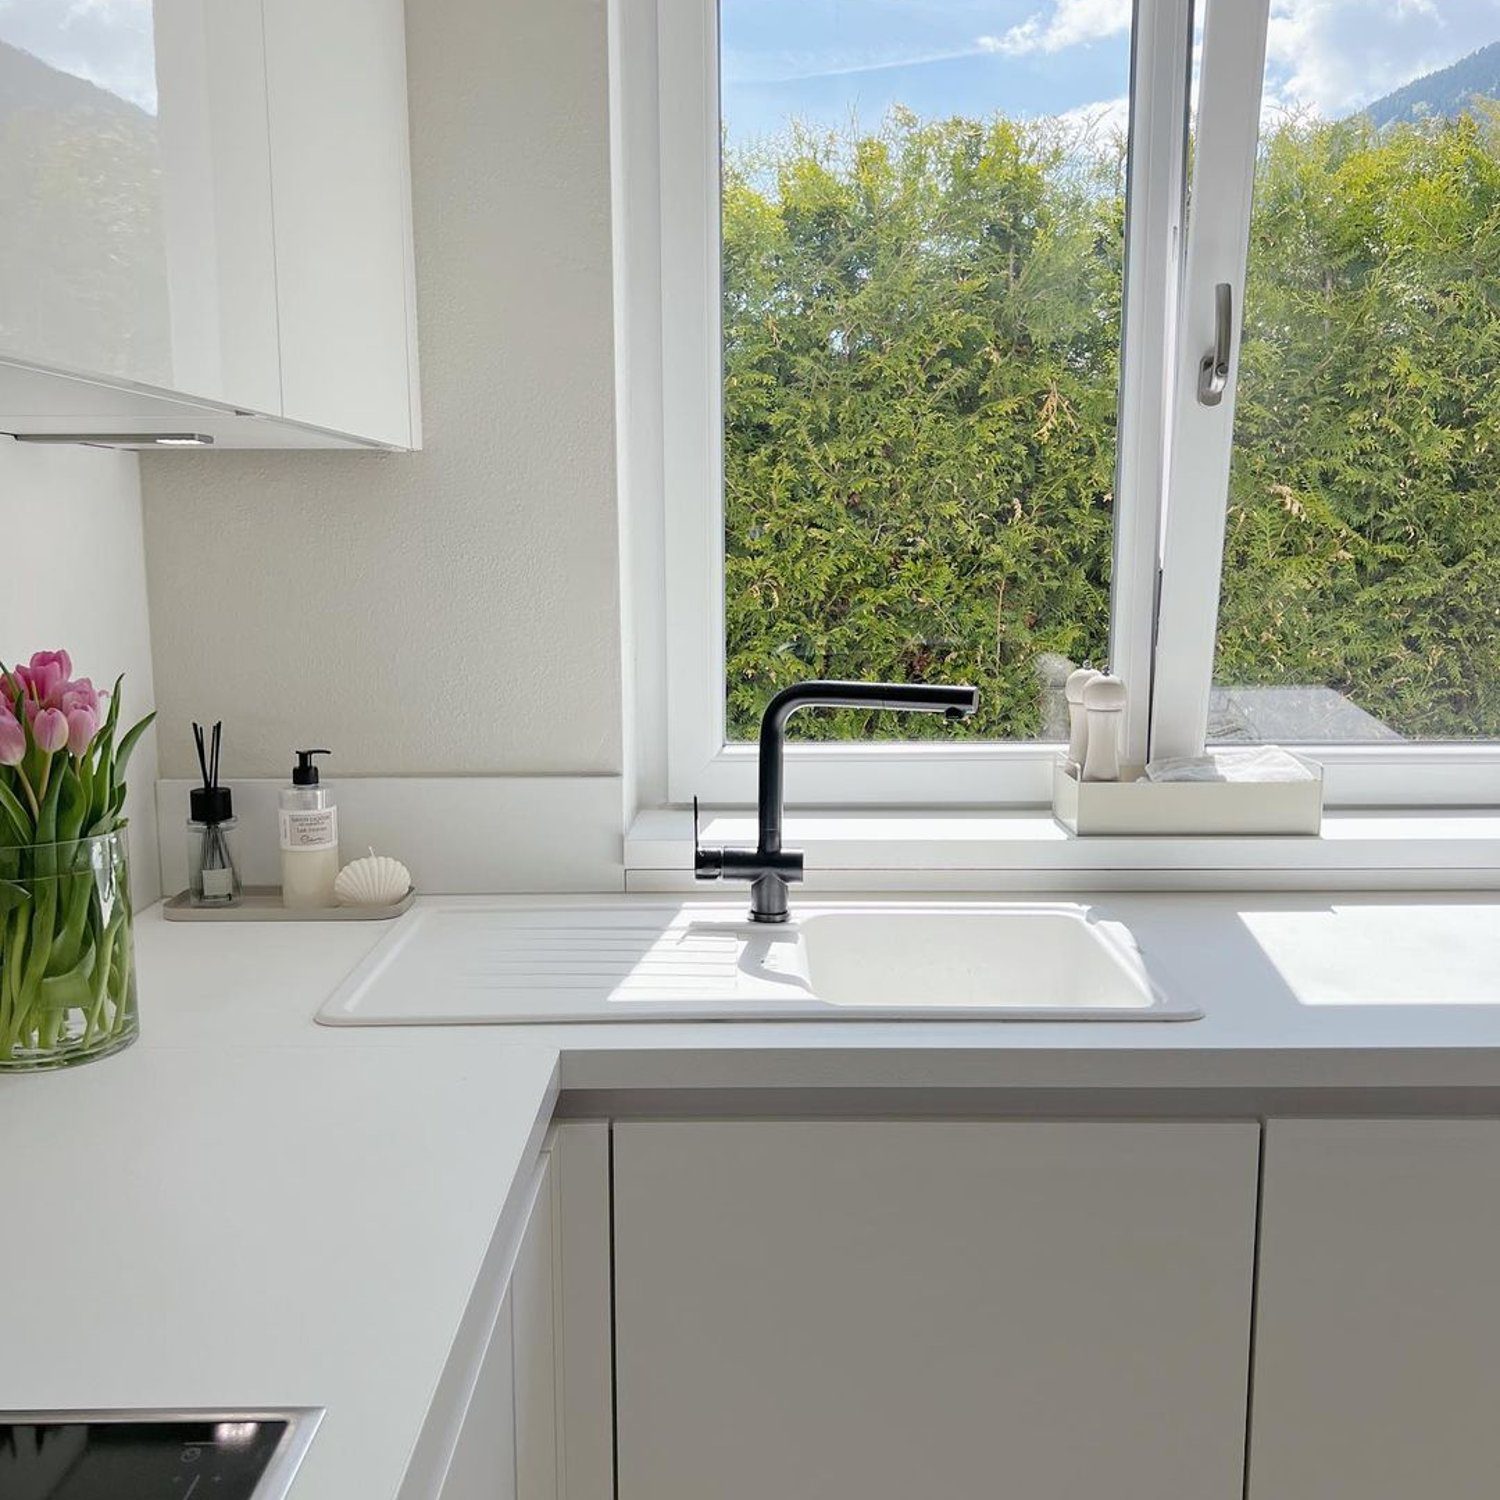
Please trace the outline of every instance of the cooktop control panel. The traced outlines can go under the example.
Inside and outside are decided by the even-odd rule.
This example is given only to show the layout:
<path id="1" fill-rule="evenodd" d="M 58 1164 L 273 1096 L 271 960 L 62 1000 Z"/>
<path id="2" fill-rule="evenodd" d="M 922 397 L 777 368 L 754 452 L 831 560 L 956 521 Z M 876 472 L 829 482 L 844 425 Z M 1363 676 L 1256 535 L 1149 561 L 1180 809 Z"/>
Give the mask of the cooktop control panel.
<path id="1" fill-rule="evenodd" d="M 322 1412 L 295 1409 L 271 1412 L 0 1412 L 0 1500 L 278 1500 L 283 1497 Z"/>

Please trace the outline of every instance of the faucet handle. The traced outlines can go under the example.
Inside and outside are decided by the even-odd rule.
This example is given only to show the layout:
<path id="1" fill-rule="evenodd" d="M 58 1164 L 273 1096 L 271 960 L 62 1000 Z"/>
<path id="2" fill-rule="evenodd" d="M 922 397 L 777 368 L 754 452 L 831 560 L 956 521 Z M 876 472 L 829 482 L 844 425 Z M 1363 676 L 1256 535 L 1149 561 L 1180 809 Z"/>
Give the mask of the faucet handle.
<path id="1" fill-rule="evenodd" d="M 693 799 L 693 836 L 694 870 L 695 878 L 699 880 L 715 880 L 720 878 L 723 872 L 723 849 L 703 849 L 700 844 L 700 831 L 699 798 L 695 795 Z"/>

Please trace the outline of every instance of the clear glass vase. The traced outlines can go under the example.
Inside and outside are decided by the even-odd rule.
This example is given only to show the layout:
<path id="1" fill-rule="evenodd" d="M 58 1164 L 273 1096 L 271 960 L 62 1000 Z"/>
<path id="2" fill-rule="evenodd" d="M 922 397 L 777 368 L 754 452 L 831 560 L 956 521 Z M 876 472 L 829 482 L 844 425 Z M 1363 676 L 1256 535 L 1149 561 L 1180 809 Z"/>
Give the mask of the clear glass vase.
<path id="1" fill-rule="evenodd" d="M 128 1045 L 139 1033 L 126 833 L 122 830 L 66 843 L 0 849 L 0 1072 L 56 1068 L 102 1056 Z"/>

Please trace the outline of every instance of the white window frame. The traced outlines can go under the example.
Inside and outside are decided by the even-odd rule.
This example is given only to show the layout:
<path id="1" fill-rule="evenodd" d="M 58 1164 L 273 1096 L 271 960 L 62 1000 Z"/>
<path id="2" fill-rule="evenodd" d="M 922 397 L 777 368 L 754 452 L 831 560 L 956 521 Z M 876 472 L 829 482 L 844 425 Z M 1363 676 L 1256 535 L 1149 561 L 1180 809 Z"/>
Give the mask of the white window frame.
<path id="1" fill-rule="evenodd" d="M 621 479 L 626 521 L 628 758 L 638 786 L 636 804 L 753 804 L 756 747 L 725 743 L 719 47 L 716 0 L 612 0 L 610 19 Z M 1112 664 L 1129 688 L 1125 760 L 1201 751 L 1212 675 L 1253 169 L 1256 154 L 1268 0 L 1207 0 L 1203 34 L 1199 106 L 1192 222 L 1182 231 L 1193 0 L 1137 0 L 1132 36 L 1131 123 L 1111 612 Z M 787 745 L 787 800 L 817 806 L 1033 806 L 1049 801 L 1055 744 L 951 741 Z M 1422 743 L 1399 746 L 1308 746 L 1306 752 L 1324 764 L 1329 805 L 1487 805 L 1500 802 L 1500 745 Z M 1196 403 L 1196 364 L 1213 340 L 1213 284 L 1228 281 L 1234 290 L 1231 373 L 1222 404 L 1209 409 Z"/>
<path id="2" fill-rule="evenodd" d="M 1191 213 L 1187 230 L 1167 465 L 1149 742 L 1151 756 L 1198 755 L 1203 750 L 1215 655 L 1255 162 L 1258 149 L 1269 2 L 1263 0 L 1202 0 L 1204 7 Z M 1418 742 L 1398 744 L 1315 744 L 1292 747 L 1324 765 L 1326 802 L 1329 806 L 1493 806 L 1500 802 L 1500 742 Z M 1220 405 L 1208 407 L 1197 401 L 1197 366 L 1214 345 L 1214 288 L 1221 281 L 1230 284 L 1232 301 L 1231 356 L 1227 387 Z"/>

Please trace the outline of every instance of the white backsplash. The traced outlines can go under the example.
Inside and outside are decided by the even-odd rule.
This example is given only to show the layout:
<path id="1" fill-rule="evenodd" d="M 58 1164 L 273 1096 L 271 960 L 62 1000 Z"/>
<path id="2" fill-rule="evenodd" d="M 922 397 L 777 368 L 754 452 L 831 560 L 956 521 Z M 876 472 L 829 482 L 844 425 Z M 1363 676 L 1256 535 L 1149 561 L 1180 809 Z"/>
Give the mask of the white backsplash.
<path id="1" fill-rule="evenodd" d="M 338 810 L 341 863 L 374 851 L 399 859 L 410 867 L 417 890 L 430 894 L 478 894 L 516 892 L 618 892 L 624 889 L 623 842 L 620 833 L 621 782 L 618 776 L 459 777 L 328 777 L 324 783 L 333 793 Z M 252 885 L 280 885 L 277 810 L 281 779 L 231 780 L 237 821 L 236 850 L 242 882 Z M 171 779 L 156 783 L 163 892 L 169 896 L 185 889 L 188 798 L 195 780 Z"/>

